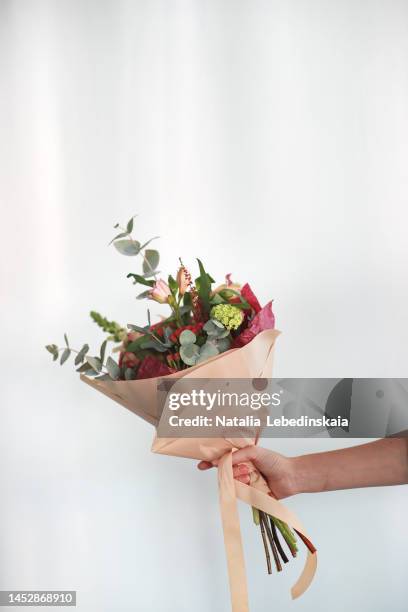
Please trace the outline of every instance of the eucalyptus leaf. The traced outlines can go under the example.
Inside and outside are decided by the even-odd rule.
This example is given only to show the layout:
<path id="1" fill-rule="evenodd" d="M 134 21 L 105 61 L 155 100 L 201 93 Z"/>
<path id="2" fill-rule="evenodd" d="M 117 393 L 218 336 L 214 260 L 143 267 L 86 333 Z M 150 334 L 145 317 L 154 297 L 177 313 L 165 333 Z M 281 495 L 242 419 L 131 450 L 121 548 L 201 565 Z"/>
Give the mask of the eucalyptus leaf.
<path id="1" fill-rule="evenodd" d="M 165 327 L 164 330 L 164 337 L 167 343 L 168 342 L 170 341 L 170 337 L 172 334 L 173 333 L 173 329 L 170 327 Z"/>
<path id="2" fill-rule="evenodd" d="M 66 332 L 64 335 L 64 339 L 67 347 L 69 348 L 69 343 L 68 338 Z"/>
<path id="3" fill-rule="evenodd" d="M 135 371 L 131 368 L 127 368 L 125 371 L 124 376 L 125 376 L 125 380 L 134 380 L 136 377 Z"/>
<path id="4" fill-rule="evenodd" d="M 159 263 L 160 257 L 158 250 L 148 249 L 144 250 L 143 272 L 146 274 L 156 270 Z"/>
<path id="5" fill-rule="evenodd" d="M 119 240 L 120 238 L 124 238 L 128 236 L 128 232 L 122 232 L 118 234 L 110 241 L 108 246 L 114 242 L 115 240 Z M 115 227 L 117 227 L 116 225 Z"/>
<path id="6" fill-rule="evenodd" d="M 180 335 L 179 337 L 179 341 L 181 345 L 190 345 L 195 343 L 196 339 L 196 335 L 190 330 L 183 330 Z"/>
<path id="7" fill-rule="evenodd" d="M 60 363 L 60 365 L 63 365 L 71 355 L 71 350 L 68 348 L 66 348 L 63 352 L 61 356 Z"/>
<path id="8" fill-rule="evenodd" d="M 156 269 L 157 270 L 152 270 L 148 272 L 143 274 L 143 277 L 147 279 L 151 278 L 152 277 L 156 277 L 159 273 L 160 275 L 160 271 Z M 154 285 L 155 282 L 156 281 L 152 281 Z"/>
<path id="9" fill-rule="evenodd" d="M 133 217 L 128 221 L 127 226 L 127 231 L 129 234 L 133 231 L 134 221 L 134 217 Z"/>
<path id="10" fill-rule="evenodd" d="M 107 344 L 107 340 L 105 340 L 102 344 L 100 348 L 100 360 L 102 364 L 103 364 L 105 356 L 106 348 Z"/>
<path id="11" fill-rule="evenodd" d="M 124 255 L 129 256 L 133 256 L 137 255 L 140 251 L 140 243 L 135 240 L 126 239 L 122 240 L 118 240 L 113 243 L 118 252 Z"/>
<path id="12" fill-rule="evenodd" d="M 150 239 L 139 248 L 143 249 L 149 245 L 152 241 L 158 239 L 159 237 L 160 236 L 156 236 Z"/>
<path id="13" fill-rule="evenodd" d="M 99 373 L 102 369 L 102 365 L 101 360 L 97 357 L 86 356 L 86 360 L 87 362 L 96 373 Z"/>
<path id="14" fill-rule="evenodd" d="M 200 351 L 198 346 L 194 344 L 188 344 L 186 345 L 182 345 L 180 349 L 180 356 L 184 363 L 191 366 L 195 364 L 197 361 Z"/>
<path id="15" fill-rule="evenodd" d="M 86 362 L 80 366 L 80 367 L 76 369 L 77 372 L 82 373 L 86 373 L 91 370 L 93 371 L 90 365 Z"/>
<path id="16" fill-rule="evenodd" d="M 120 369 L 117 363 L 109 356 L 107 360 L 106 367 L 108 371 L 109 375 L 113 380 L 117 380 L 119 378 L 120 374 Z"/>
<path id="17" fill-rule="evenodd" d="M 209 319 L 205 324 L 203 327 L 203 330 L 209 335 L 216 335 L 218 329 L 215 324 L 214 321 L 215 320 Z"/>
<path id="18" fill-rule="evenodd" d="M 211 342 L 207 342 L 201 347 L 199 356 L 197 362 L 201 362 L 219 354 L 219 351 L 216 345 Z"/>
<path id="19" fill-rule="evenodd" d="M 55 361 L 58 357 L 58 346 L 54 344 L 50 345 L 46 345 L 46 350 L 52 354 Z"/>
<path id="20" fill-rule="evenodd" d="M 88 344 L 84 344 L 83 346 L 76 356 L 75 361 L 75 365 L 78 365 L 84 361 L 85 356 L 89 349 L 89 345 Z"/>
<path id="21" fill-rule="evenodd" d="M 231 338 L 229 337 L 222 337 L 224 338 L 217 339 L 217 346 L 220 353 L 224 352 L 230 349 L 231 347 Z"/>

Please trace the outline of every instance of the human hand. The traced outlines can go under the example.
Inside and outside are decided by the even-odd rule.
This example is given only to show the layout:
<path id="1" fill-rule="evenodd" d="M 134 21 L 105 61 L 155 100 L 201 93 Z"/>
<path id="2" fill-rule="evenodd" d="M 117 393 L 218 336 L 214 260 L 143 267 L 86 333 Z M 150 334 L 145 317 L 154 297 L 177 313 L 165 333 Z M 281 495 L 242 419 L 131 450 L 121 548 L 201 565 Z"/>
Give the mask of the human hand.
<path id="1" fill-rule="evenodd" d="M 251 462 L 266 480 L 270 490 L 276 499 L 281 499 L 296 494 L 297 492 L 295 473 L 293 459 L 284 456 L 273 451 L 256 446 L 249 446 L 236 451 L 232 454 L 233 472 L 234 478 L 245 484 L 249 484 L 251 468 L 247 462 Z M 206 461 L 201 461 L 197 467 L 201 470 L 207 470 L 215 465 Z"/>

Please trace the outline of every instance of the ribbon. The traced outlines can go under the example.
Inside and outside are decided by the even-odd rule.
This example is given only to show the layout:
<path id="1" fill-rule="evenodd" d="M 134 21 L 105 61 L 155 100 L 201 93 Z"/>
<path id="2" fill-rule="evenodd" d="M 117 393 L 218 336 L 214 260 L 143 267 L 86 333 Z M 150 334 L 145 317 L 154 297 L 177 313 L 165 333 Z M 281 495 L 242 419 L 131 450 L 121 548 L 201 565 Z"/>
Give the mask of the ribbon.
<path id="1" fill-rule="evenodd" d="M 232 612 L 249 612 L 249 606 L 247 582 L 238 510 L 237 499 L 285 522 L 306 537 L 308 537 L 302 525 L 295 514 L 260 488 L 252 485 L 246 485 L 234 479 L 232 465 L 232 450 L 221 457 L 218 464 L 218 476 L 220 503 L 231 595 Z M 293 599 L 299 597 L 308 588 L 312 581 L 317 567 L 317 555 L 308 550 L 305 565 L 299 578 L 292 588 L 291 593 Z"/>

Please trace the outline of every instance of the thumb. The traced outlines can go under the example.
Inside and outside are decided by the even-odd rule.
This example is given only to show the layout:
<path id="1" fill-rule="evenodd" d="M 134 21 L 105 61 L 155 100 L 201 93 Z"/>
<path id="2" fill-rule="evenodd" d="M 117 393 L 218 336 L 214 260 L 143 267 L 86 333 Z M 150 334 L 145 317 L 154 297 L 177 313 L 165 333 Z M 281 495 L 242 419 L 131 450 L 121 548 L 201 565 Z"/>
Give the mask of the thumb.
<path id="1" fill-rule="evenodd" d="M 232 464 L 235 465 L 249 461 L 255 462 L 258 456 L 258 450 L 256 446 L 248 446 L 233 452 L 232 457 Z"/>

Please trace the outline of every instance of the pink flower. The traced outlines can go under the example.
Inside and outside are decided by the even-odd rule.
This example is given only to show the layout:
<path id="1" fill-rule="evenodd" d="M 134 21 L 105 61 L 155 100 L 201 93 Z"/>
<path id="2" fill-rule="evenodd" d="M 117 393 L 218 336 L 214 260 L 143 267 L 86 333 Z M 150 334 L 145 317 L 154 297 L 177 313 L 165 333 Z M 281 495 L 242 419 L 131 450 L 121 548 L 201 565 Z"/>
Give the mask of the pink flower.
<path id="1" fill-rule="evenodd" d="M 164 280 L 160 279 L 154 283 L 154 285 L 150 291 L 149 294 L 150 299 L 152 299 L 160 303 L 167 303 L 171 294 L 170 288 Z"/>

